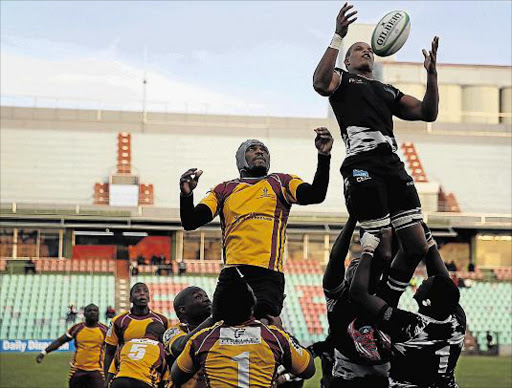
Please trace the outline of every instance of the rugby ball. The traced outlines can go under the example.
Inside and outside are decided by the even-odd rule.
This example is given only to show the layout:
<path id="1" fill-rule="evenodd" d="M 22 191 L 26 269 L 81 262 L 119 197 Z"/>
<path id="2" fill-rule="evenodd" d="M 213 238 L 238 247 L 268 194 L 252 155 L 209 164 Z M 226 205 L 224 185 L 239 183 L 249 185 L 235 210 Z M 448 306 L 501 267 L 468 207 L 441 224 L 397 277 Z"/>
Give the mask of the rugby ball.
<path id="1" fill-rule="evenodd" d="M 397 10 L 388 13 L 379 21 L 374 30 L 372 35 L 371 44 L 374 54 L 383 57 L 389 56 L 397 52 L 405 43 L 409 35 L 411 25 L 409 16 L 405 11 Z"/>

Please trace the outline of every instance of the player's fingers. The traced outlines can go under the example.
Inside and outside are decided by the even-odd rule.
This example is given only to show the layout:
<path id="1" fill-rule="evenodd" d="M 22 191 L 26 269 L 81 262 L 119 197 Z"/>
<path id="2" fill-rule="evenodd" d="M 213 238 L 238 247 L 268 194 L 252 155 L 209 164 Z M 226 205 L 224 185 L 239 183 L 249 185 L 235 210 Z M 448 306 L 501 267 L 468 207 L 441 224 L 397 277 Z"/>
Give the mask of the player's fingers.
<path id="1" fill-rule="evenodd" d="M 203 173 L 203 171 L 201 170 L 197 170 L 195 176 L 195 178 L 196 182 Z"/>
<path id="2" fill-rule="evenodd" d="M 358 13 L 357 9 L 356 11 L 351 12 L 346 15 L 346 19 L 349 19 L 354 15 Z"/>
<path id="3" fill-rule="evenodd" d="M 349 25 L 356 21 L 357 19 L 357 17 L 353 19 L 348 21 L 347 25 Z"/>
<path id="4" fill-rule="evenodd" d="M 194 174 L 197 169 L 196 168 L 192 168 L 188 170 L 184 173 L 183 173 L 181 177 L 186 177 Z"/>
<path id="5" fill-rule="evenodd" d="M 422 49 L 422 52 L 425 58 L 426 59 L 428 55 L 426 54 L 428 54 L 426 50 L 424 49 Z"/>

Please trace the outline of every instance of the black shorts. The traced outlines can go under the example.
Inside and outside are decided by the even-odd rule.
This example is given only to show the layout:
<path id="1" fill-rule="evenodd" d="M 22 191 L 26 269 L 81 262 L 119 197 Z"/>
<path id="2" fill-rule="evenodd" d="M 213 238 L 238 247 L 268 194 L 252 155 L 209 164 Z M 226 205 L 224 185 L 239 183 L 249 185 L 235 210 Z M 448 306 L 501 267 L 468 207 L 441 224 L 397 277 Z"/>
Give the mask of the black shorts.
<path id="1" fill-rule="evenodd" d="M 99 371 L 85 371 L 80 369 L 76 369 L 72 368 L 70 371 L 69 380 L 69 388 L 103 388 L 104 384 L 104 380 L 103 373 Z"/>
<path id="2" fill-rule="evenodd" d="M 240 277 L 240 273 L 244 276 L 244 280 L 251 286 L 257 299 L 254 315 L 258 319 L 269 315 L 278 317 L 283 309 L 285 281 L 283 273 L 256 266 L 241 265 L 234 267 L 227 267 L 222 270 L 219 276 L 216 288 L 215 293 L 232 279 Z M 213 311 L 216 311 L 215 305 L 216 299 L 214 293 L 213 302 Z"/>
<path id="3" fill-rule="evenodd" d="M 362 158 L 352 157 L 350 162 L 342 166 L 341 170 L 344 180 L 344 189 L 347 208 L 350 214 L 356 218 L 364 229 L 372 234 L 376 234 L 383 228 L 392 227 L 397 231 L 422 222 L 421 203 L 412 178 L 407 173 L 402 162 L 396 154 L 388 152 L 375 152 L 369 157 Z"/>
<path id="4" fill-rule="evenodd" d="M 151 388 L 151 385 L 145 383 L 139 380 L 127 377 L 118 377 L 120 378 L 115 378 L 110 386 L 110 388 Z"/>

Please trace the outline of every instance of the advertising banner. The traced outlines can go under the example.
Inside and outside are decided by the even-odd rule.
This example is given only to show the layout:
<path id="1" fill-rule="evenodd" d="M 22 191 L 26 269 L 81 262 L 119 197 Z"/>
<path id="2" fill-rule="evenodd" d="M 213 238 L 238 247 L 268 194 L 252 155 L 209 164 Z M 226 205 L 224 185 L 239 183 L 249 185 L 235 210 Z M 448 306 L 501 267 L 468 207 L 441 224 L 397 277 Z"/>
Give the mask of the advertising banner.
<path id="1" fill-rule="evenodd" d="M 10 340 L 0 339 L 0 352 L 39 352 L 43 350 L 50 344 L 54 341 L 50 339 L 46 340 Z M 57 351 L 75 351 L 74 341 L 70 341 L 61 346 Z"/>

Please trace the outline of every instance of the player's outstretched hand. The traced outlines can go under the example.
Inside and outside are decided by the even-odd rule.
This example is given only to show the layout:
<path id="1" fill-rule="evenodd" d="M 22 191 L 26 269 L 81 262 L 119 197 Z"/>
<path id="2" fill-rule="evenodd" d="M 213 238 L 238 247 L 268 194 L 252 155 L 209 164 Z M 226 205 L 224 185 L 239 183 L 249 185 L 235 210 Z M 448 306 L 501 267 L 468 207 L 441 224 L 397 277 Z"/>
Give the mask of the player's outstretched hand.
<path id="1" fill-rule="evenodd" d="M 338 15 L 336 21 L 336 33 L 343 39 L 347 34 L 348 30 L 348 26 L 357 20 L 357 17 L 353 17 L 358 11 L 354 11 L 347 13 L 349 10 L 353 8 L 353 5 L 349 5 L 345 2 Z"/>
<path id="2" fill-rule="evenodd" d="M 203 171 L 196 168 L 191 168 L 184 173 L 180 178 L 180 187 L 181 195 L 186 196 L 190 195 L 196 187 L 198 183 L 199 177 L 202 175 Z"/>
<path id="3" fill-rule="evenodd" d="M 334 140 L 328 129 L 325 127 L 320 127 L 313 130 L 316 132 L 315 145 L 319 153 L 329 155 L 331 151 Z"/>
<path id="4" fill-rule="evenodd" d="M 41 363 L 43 360 L 45 356 L 43 353 L 40 353 L 36 358 L 36 362 L 39 363 Z"/>
<path id="5" fill-rule="evenodd" d="M 360 241 L 363 251 L 363 253 L 367 253 L 372 254 L 378 246 L 380 242 L 380 238 L 367 232 L 363 236 Z"/>
<path id="6" fill-rule="evenodd" d="M 437 51 L 439 42 L 439 38 L 440 37 L 436 36 L 433 38 L 431 49 L 427 54 L 427 50 L 423 49 L 422 52 L 424 56 L 424 66 L 428 73 L 430 74 L 434 74 L 437 72 L 436 67 L 437 55 Z"/>

